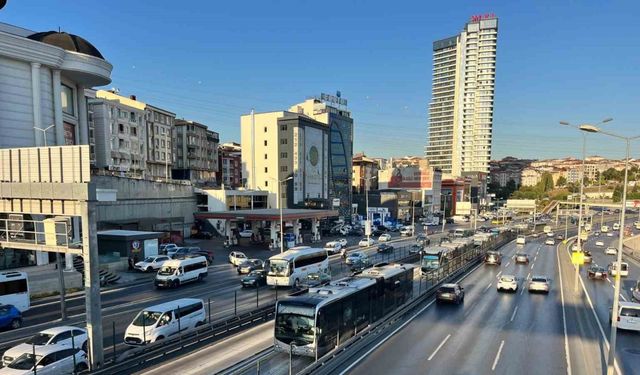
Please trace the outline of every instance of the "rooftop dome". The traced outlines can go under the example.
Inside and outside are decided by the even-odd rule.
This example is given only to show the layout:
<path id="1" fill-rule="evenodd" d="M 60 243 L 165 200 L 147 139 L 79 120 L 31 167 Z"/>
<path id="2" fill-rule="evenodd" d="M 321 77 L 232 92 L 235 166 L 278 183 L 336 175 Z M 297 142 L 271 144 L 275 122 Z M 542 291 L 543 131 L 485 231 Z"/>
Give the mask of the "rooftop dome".
<path id="1" fill-rule="evenodd" d="M 104 60 L 104 58 L 100 52 L 90 43 L 82 37 L 64 32 L 50 31 L 45 32 L 34 33 L 26 38 L 55 46 L 56 46 L 66 50 L 80 53 L 99 58 Z"/>

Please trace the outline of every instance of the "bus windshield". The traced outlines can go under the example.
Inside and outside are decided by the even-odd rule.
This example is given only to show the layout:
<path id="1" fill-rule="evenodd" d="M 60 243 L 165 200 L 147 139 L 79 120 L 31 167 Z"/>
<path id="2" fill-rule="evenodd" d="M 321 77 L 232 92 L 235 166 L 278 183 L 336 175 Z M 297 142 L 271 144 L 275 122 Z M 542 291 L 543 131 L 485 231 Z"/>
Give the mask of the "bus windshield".
<path id="1" fill-rule="evenodd" d="M 288 276 L 289 266 L 289 261 L 284 259 L 270 259 L 269 262 L 269 275 L 276 276 Z"/>
<path id="2" fill-rule="evenodd" d="M 314 310 L 312 307 L 286 304 L 282 302 L 278 304 L 278 309 L 275 324 L 275 335 L 276 339 L 288 344 L 292 342 L 298 343 L 299 345 L 312 343 L 314 340 L 315 325 L 314 316 Z"/>
<path id="3" fill-rule="evenodd" d="M 173 275 L 176 269 L 176 267 L 165 266 L 167 267 L 162 267 L 160 271 L 157 273 L 160 275 L 168 276 L 169 275 Z"/>
<path id="4" fill-rule="evenodd" d="M 421 265 L 422 269 L 426 271 L 427 270 L 434 270 L 438 269 L 440 265 L 439 258 L 437 255 L 427 255 L 423 257 Z"/>

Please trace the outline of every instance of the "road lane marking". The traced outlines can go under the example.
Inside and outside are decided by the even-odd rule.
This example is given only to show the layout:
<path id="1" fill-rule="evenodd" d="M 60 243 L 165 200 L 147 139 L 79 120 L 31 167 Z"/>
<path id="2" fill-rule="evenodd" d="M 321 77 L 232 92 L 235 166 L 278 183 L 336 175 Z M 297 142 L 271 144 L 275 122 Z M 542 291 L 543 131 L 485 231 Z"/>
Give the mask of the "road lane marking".
<path id="1" fill-rule="evenodd" d="M 451 336 L 451 334 L 448 334 L 444 339 L 434 351 L 428 358 L 427 360 L 430 362 L 440 349 L 441 349 Z"/>
<path id="2" fill-rule="evenodd" d="M 403 324 L 398 327 L 388 335 L 386 336 L 375 345 L 362 355 L 351 362 L 349 366 L 340 373 L 340 375 L 344 375 L 347 374 L 366 357 L 376 350 L 392 337 L 415 319 L 419 315 L 425 311 L 428 308 L 435 303 L 435 299 L 434 299 L 408 319 L 403 322 Z M 459 279 L 457 282 L 460 282 L 477 270 L 481 266 L 484 264 L 480 263 L 469 272 Z"/>
<path id="3" fill-rule="evenodd" d="M 520 295 L 524 295 L 523 294 L 525 290 L 524 285 L 521 289 Z"/>
<path id="4" fill-rule="evenodd" d="M 485 289 L 486 292 L 492 285 L 492 282 L 491 281 Z"/>
<path id="5" fill-rule="evenodd" d="M 510 264 L 510 262 L 508 262 L 505 267 L 508 267 Z"/>
<path id="6" fill-rule="evenodd" d="M 499 360 L 504 344 L 504 340 L 502 340 L 495 358 L 493 363 L 492 370 L 493 371 L 495 371 L 495 369 Z"/>
<path id="7" fill-rule="evenodd" d="M 530 278 L 531 273 L 530 271 L 527 275 L 526 281 L 527 280 Z"/>
<path id="8" fill-rule="evenodd" d="M 501 276 L 502 272 L 501 270 L 499 273 L 498 271 L 498 275 L 497 273 L 496 278 L 499 278 Z"/>
<path id="9" fill-rule="evenodd" d="M 532 263 L 531 269 L 532 271 L 535 265 L 535 260 L 534 263 Z"/>
<path id="10" fill-rule="evenodd" d="M 534 262 L 537 261 L 537 253 L 536 256 L 534 258 Z"/>
<path id="11" fill-rule="evenodd" d="M 510 320 L 512 323 L 514 319 L 518 310 L 518 306 L 516 306 L 514 310 L 510 319 Z M 524 288 L 521 290 L 524 291 Z M 521 293 L 522 295 L 522 292 Z"/>

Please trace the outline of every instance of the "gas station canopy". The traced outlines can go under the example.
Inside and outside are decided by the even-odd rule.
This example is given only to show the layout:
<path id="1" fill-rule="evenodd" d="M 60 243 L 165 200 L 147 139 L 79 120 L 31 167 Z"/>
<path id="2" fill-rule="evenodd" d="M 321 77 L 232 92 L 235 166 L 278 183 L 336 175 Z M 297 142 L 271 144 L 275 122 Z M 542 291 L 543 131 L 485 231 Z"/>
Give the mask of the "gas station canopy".
<path id="1" fill-rule="evenodd" d="M 233 221 L 276 221 L 280 220 L 280 209 L 255 209 L 253 210 L 240 210 L 228 211 L 206 212 L 198 212 L 193 214 L 196 219 L 223 219 Z M 293 209 L 282 209 L 283 221 L 288 221 L 300 219 L 318 219 L 330 217 L 339 217 L 338 210 Z"/>

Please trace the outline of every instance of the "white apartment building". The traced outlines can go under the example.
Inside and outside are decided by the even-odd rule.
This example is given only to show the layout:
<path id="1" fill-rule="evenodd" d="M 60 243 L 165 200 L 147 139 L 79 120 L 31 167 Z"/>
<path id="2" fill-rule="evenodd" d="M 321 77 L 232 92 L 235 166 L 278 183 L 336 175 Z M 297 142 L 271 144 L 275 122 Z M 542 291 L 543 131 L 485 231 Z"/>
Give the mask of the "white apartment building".
<path id="1" fill-rule="evenodd" d="M 474 16 L 459 35 L 433 42 L 433 67 L 432 100 L 429 106 L 429 124 L 426 156 L 434 167 L 442 169 L 443 174 L 456 177 L 465 172 L 489 172 L 492 135 L 498 20 L 493 14 L 484 16 Z"/>
<path id="2" fill-rule="evenodd" d="M 99 90 L 86 90 L 89 108 L 92 114 L 95 138 L 95 167 L 130 177 L 146 177 L 146 139 L 145 110 L 146 104 L 138 101 L 133 96 L 128 98 L 109 91 Z"/>
<path id="3" fill-rule="evenodd" d="M 146 156 L 147 166 L 147 172 L 150 177 L 154 179 L 170 179 L 172 175 L 173 157 L 173 137 L 172 132 L 176 115 L 166 110 L 153 106 L 147 104 L 145 110 L 146 129 L 147 139 L 147 152 Z"/>

